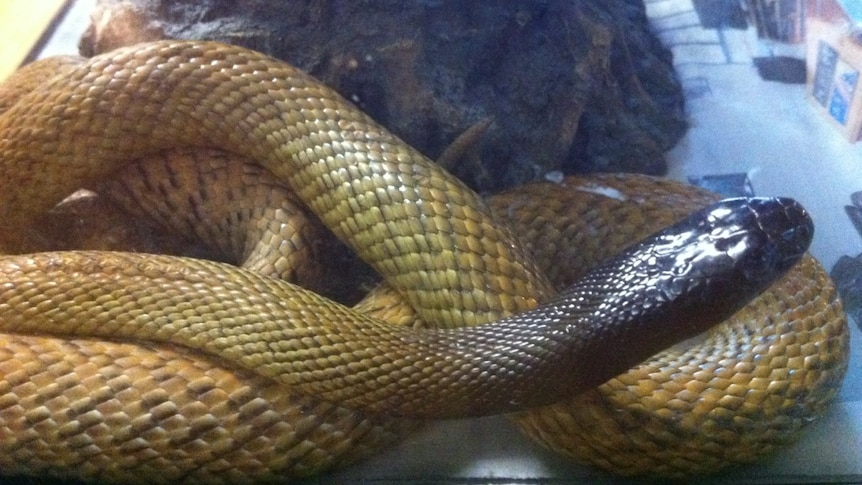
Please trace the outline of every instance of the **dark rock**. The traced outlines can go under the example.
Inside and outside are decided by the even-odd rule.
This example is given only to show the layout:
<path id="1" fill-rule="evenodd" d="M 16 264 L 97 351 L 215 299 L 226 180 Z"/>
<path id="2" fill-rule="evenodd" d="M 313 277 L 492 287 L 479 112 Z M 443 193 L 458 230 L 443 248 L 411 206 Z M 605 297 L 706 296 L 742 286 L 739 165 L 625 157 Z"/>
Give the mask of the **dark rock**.
<path id="1" fill-rule="evenodd" d="M 303 0 L 272 2 L 264 0 L 229 1 L 225 0 L 101 0 L 89 31 L 82 40 L 82 53 L 93 54 L 135 42 L 165 37 L 218 40 L 249 47 L 289 61 L 327 83 L 416 148 L 434 158 L 469 127 L 492 120 L 450 169 L 478 190 L 490 191 L 538 178 L 551 171 L 570 173 L 613 171 L 662 174 L 667 170 L 663 154 L 681 138 L 686 128 L 681 87 L 673 68 L 671 54 L 650 31 L 642 0 L 586 1 L 557 0 L 469 2 L 450 0 L 403 1 Z"/>
<path id="2" fill-rule="evenodd" d="M 844 310 L 857 324 L 862 330 L 862 254 L 855 257 L 842 256 L 833 267 L 830 275 L 835 283 L 843 304 Z"/>
<path id="3" fill-rule="evenodd" d="M 862 209 L 857 205 L 845 205 L 844 208 L 847 215 L 859 235 L 862 236 Z"/>

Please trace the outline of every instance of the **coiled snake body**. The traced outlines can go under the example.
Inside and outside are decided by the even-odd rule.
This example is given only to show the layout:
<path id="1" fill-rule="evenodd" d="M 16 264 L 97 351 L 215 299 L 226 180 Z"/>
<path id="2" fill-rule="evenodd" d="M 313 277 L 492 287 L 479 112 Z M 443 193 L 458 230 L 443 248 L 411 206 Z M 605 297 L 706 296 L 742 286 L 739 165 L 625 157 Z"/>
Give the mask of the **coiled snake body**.
<path id="1" fill-rule="evenodd" d="M 678 340 L 696 335 L 742 303 L 740 288 L 766 284 L 759 277 L 788 263 L 776 250 L 764 249 L 765 257 L 740 263 L 735 254 L 751 240 L 799 248 L 800 228 L 785 225 L 804 212 L 783 200 L 763 218 L 755 203 L 743 203 L 750 216 L 726 238 L 716 229 L 717 260 L 703 266 L 695 255 L 684 261 L 708 272 L 678 304 L 648 305 L 651 288 L 662 288 L 659 300 L 690 289 L 647 285 L 634 292 L 628 284 L 661 281 L 685 266 L 654 264 L 684 238 L 712 231 L 683 225 L 630 250 L 555 299 L 553 287 L 570 285 L 584 268 L 713 200 L 710 195 L 653 179 L 609 177 L 532 186 L 485 201 L 325 87 L 287 65 L 243 49 L 219 44 L 165 41 L 123 49 L 71 66 L 11 104 L 0 117 L 3 190 L 0 196 L 0 243 L 7 252 L 20 252 L 28 223 L 74 190 L 111 176 L 123 163 L 171 148 L 217 148 L 255 161 L 254 168 L 213 169 L 214 174 L 241 170 L 229 183 L 256 179 L 265 187 L 284 184 L 332 231 L 379 271 L 389 286 L 350 310 L 285 283 L 219 263 L 119 253 L 52 253 L 5 257 L 0 263 L 0 387 L 0 469 L 5 473 L 47 474 L 126 481 L 257 481 L 314 473 L 357 458 L 393 440 L 410 422 L 382 416 L 439 417 L 509 412 L 544 405 L 513 418 L 548 447 L 621 473 L 675 475 L 706 471 L 758 456 L 787 441 L 828 404 L 842 380 L 847 358 L 847 325 L 824 271 L 808 255 L 774 286 L 698 345 L 668 350 L 592 390 L 588 390 Z M 185 198 L 192 210 L 169 225 L 208 218 L 202 204 L 218 195 L 238 205 L 215 217 L 239 221 L 251 230 L 239 236 L 229 230 L 189 228 L 244 257 L 254 254 L 263 236 L 284 228 L 254 224 L 256 211 L 231 193 L 210 194 L 204 162 L 196 162 L 188 184 L 200 184 Z M 432 324 L 442 329 L 417 330 L 383 323 L 374 317 Z M 166 207 L 182 205 L 151 181 L 135 191 L 161 193 Z M 723 222 L 733 203 L 715 207 L 706 220 Z M 248 264 L 278 271 L 282 255 Z M 182 162 L 169 162 L 164 171 L 178 179 Z M 636 263 L 663 270 L 656 276 L 642 275 Z M 709 276 L 724 260 L 730 276 Z M 576 257 L 562 247 L 583 247 Z M 608 229 L 614 219 L 628 230 Z M 507 217 L 514 231 L 495 221 Z"/>

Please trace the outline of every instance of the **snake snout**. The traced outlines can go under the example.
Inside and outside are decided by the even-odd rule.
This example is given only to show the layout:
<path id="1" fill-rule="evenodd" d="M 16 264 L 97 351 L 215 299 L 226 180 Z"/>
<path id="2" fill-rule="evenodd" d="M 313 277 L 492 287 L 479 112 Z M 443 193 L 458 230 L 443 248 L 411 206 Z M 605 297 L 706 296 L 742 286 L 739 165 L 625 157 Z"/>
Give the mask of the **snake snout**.
<path id="1" fill-rule="evenodd" d="M 737 265 L 748 280 L 764 286 L 788 270 L 799 261 L 810 245 L 814 231 L 813 223 L 808 213 L 801 204 L 791 198 L 750 198 L 727 201 L 746 205 L 747 210 L 737 212 L 742 219 L 740 224 L 746 228 L 746 244 L 751 245 L 751 250 L 744 252 Z"/>
<path id="2" fill-rule="evenodd" d="M 788 269 L 806 252 L 812 240 L 814 232 L 813 221 L 805 208 L 796 200 L 789 198 L 770 198 L 766 199 L 755 199 L 752 204 L 756 211 L 763 214 L 759 221 L 760 228 L 769 236 L 770 243 L 775 245 L 778 252 L 787 256 Z"/>

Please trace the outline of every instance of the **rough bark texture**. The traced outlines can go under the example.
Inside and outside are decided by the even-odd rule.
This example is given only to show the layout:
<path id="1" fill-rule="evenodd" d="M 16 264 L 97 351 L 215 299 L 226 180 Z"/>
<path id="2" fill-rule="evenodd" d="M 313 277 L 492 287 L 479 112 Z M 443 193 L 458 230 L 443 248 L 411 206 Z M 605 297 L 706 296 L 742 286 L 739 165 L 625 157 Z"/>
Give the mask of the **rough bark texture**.
<path id="1" fill-rule="evenodd" d="M 480 191 L 494 191 L 557 171 L 568 173 L 616 171 L 664 174 L 664 154 L 685 132 L 682 91 L 671 62 L 671 55 L 650 31 L 641 0 L 505 0 L 478 2 L 455 0 L 398 1 L 298 0 L 275 2 L 264 0 L 102 0 L 80 47 L 85 55 L 140 41 L 160 38 L 211 39 L 247 46 L 285 60 L 306 70 L 353 101 L 385 126 L 431 157 L 436 157 L 472 125 L 487 128 L 471 130 L 445 159 L 454 173 Z"/>

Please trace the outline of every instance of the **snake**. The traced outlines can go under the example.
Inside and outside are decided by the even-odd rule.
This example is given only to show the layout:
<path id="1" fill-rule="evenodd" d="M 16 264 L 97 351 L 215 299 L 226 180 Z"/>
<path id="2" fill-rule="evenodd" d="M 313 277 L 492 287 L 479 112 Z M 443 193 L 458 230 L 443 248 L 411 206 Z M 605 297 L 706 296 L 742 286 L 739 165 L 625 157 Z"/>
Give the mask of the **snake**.
<path id="1" fill-rule="evenodd" d="M 0 168 L 5 183 L 0 202 L 0 286 L 0 469 L 2 473 L 124 482 L 265 482 L 318 473 L 355 461 L 391 443 L 413 427 L 415 420 L 506 413 L 537 442 L 564 455 L 624 475 L 685 476 L 755 459 L 793 440 L 834 398 L 847 367 L 849 340 L 846 318 L 824 269 L 804 249 L 812 231 L 799 205 L 785 199 L 716 201 L 715 195 L 655 178 L 611 175 L 533 184 L 485 200 L 335 93 L 295 67 L 246 49 L 212 42 L 162 41 L 133 46 L 79 61 L 61 61 L 57 73 L 16 94 L 0 115 Z M 385 284 L 353 308 L 248 268 L 194 258 L 108 251 L 70 251 L 22 254 L 31 223 L 77 188 L 96 185 L 126 169 L 168 173 L 168 182 L 145 181 L 129 194 L 151 193 L 145 204 L 181 209 L 171 223 L 230 249 L 247 265 L 282 272 L 285 255 L 255 259 L 263 235 L 282 234 L 283 224 L 258 223 L 262 209 L 244 202 L 249 179 L 260 181 L 259 197 L 272 201 L 284 186 L 290 193 L 273 212 L 293 213 L 295 201 L 380 273 Z M 217 150 L 248 162 L 191 162 L 196 172 L 176 161 L 133 164 L 170 149 Z M 225 216 L 248 230 L 201 228 L 188 222 Z M 223 177 L 241 187 L 211 194 L 208 177 Z M 234 204 L 226 213 L 208 214 L 204 201 L 219 207 L 224 199 Z M 166 188 L 185 183 L 197 188 L 174 199 Z M 762 294 L 774 276 L 793 266 Z M 688 246 L 713 249 L 688 254 Z"/>

